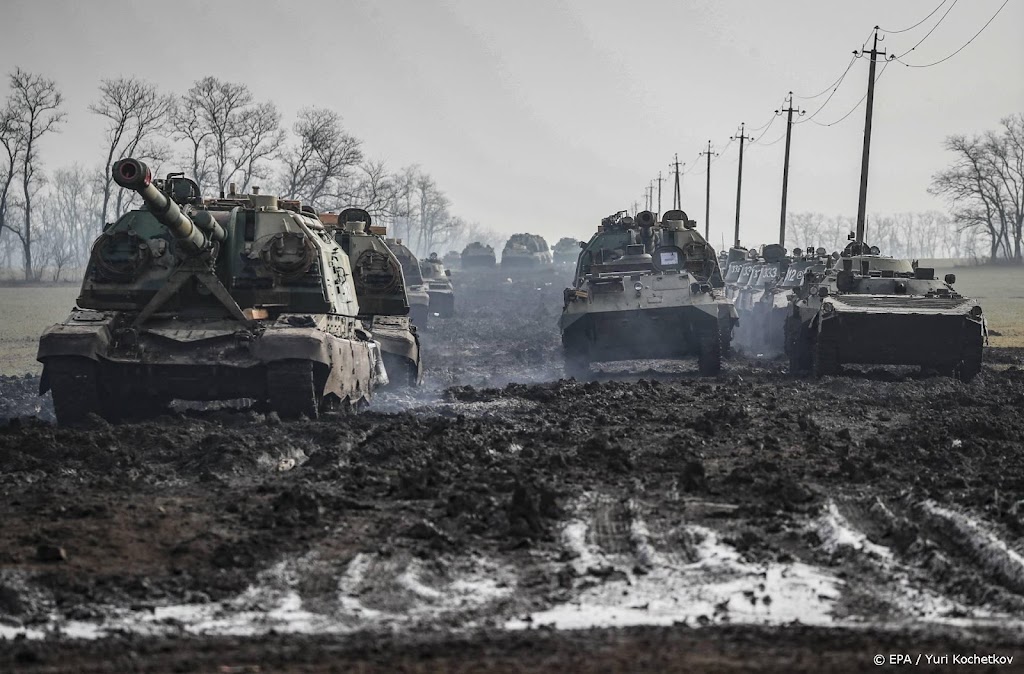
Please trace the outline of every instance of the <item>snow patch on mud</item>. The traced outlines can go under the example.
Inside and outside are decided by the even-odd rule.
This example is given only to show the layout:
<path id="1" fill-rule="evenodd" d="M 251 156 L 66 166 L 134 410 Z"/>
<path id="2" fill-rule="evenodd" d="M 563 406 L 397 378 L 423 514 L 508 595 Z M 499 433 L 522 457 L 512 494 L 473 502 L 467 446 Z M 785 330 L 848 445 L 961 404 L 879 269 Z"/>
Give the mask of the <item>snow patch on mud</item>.
<path id="1" fill-rule="evenodd" d="M 978 626 L 995 623 L 1008 627 L 1019 627 L 1020 622 L 1008 615 L 995 613 L 982 607 L 968 606 L 929 587 L 919 571 L 906 563 L 888 547 L 872 542 L 843 515 L 835 502 L 829 501 L 820 516 L 808 524 L 808 529 L 818 535 L 823 551 L 833 555 L 855 554 L 862 573 L 873 566 L 874 581 L 859 580 L 858 587 L 847 584 L 847 595 L 868 594 L 871 602 L 886 605 L 887 622 L 891 624 L 922 622 L 959 626 Z M 937 507 L 932 503 L 927 502 L 917 507 L 933 515 L 971 540 L 980 541 L 979 548 L 989 551 L 989 557 L 1001 560 L 995 565 L 1000 569 L 1008 568 L 1009 555 L 1016 555 L 1001 542 L 965 516 Z M 892 527 L 906 526 L 879 500 L 870 510 Z M 858 616 L 855 607 L 848 607 L 843 622 L 879 624 L 878 616 Z"/>
<path id="2" fill-rule="evenodd" d="M 1024 593 L 1024 557 L 992 532 L 988 526 L 964 513 L 943 507 L 930 500 L 918 504 L 917 509 L 928 524 L 948 537 L 963 548 L 988 572 L 1007 588 L 1016 593 Z"/>
<path id="3" fill-rule="evenodd" d="M 813 529 L 819 536 L 823 548 L 828 552 L 832 553 L 837 552 L 845 548 L 863 552 L 880 559 L 887 560 L 892 560 L 892 553 L 887 547 L 873 543 L 861 532 L 855 529 L 846 517 L 842 515 L 834 502 L 828 501 L 823 513 L 813 524 Z"/>
<path id="4" fill-rule="evenodd" d="M 272 632 L 282 634 L 343 634 L 359 630 L 379 628 L 409 628 L 443 621 L 471 623 L 475 615 L 512 594 L 516 583 L 510 571 L 492 561 L 480 557 L 462 558 L 429 570 L 424 563 L 405 555 L 386 557 L 374 554 L 358 554 L 340 569 L 312 553 L 300 558 L 283 561 L 260 573 L 256 582 L 235 598 L 219 602 L 160 606 L 145 611 L 106 607 L 102 621 L 65 620 L 54 613 L 47 624 L 28 626 L 0 624 L 0 639 L 61 637 L 80 639 L 97 639 L 123 632 L 157 637 L 180 633 L 209 636 L 257 636 Z M 325 595 L 311 595 L 302 585 L 311 578 L 321 578 L 329 570 L 337 571 L 334 590 Z"/>
<path id="5" fill-rule="evenodd" d="M 685 542 L 676 550 L 666 549 L 652 538 L 648 523 L 636 515 L 638 508 L 632 503 L 625 508 L 631 518 L 624 530 L 630 550 L 612 553 L 594 540 L 592 520 L 586 516 L 587 504 L 578 508 L 578 518 L 566 523 L 561 533 L 564 546 L 574 558 L 572 567 L 577 579 L 573 599 L 507 623 L 509 630 L 549 624 L 560 629 L 649 625 L 732 623 L 783 624 L 798 621 L 805 624 L 831 624 L 831 608 L 840 595 L 841 581 L 828 573 L 802 563 L 748 563 L 736 549 L 722 541 L 715 531 L 693 524 L 685 524 L 671 537 Z"/>
<path id="6" fill-rule="evenodd" d="M 442 392 L 424 393 L 417 394 L 405 392 L 385 392 L 377 395 L 374 399 L 372 408 L 373 412 L 392 413 L 410 412 L 426 415 L 436 415 L 454 417 L 459 415 L 482 418 L 491 417 L 502 418 L 509 412 L 531 411 L 539 407 L 539 403 L 515 397 L 499 398 L 492 400 L 468 401 L 452 401 L 442 397 Z"/>

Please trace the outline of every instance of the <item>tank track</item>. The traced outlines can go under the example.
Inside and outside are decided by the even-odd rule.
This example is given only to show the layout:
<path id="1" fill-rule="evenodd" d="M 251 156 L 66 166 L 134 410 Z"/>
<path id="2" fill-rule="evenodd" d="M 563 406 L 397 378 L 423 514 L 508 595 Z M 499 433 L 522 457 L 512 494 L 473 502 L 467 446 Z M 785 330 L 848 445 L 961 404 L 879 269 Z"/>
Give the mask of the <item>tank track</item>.
<path id="1" fill-rule="evenodd" d="M 57 422 L 62 425 L 74 425 L 84 423 L 90 415 L 101 415 L 103 411 L 97 376 L 97 363 L 86 358 L 68 357 L 52 358 L 46 365 Z"/>
<path id="2" fill-rule="evenodd" d="M 310 419 L 318 419 L 321 405 L 321 396 L 317 389 L 312 362 L 304 360 L 283 360 L 269 363 L 267 367 L 267 393 L 270 410 L 275 412 L 283 419 L 297 419 L 304 416 Z"/>

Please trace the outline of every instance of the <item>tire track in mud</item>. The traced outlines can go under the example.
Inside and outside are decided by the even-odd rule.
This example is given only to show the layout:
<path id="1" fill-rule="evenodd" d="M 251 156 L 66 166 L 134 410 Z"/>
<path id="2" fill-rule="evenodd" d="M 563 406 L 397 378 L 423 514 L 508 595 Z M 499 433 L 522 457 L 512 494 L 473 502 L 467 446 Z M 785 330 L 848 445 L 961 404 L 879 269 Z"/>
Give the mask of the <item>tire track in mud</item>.
<path id="1" fill-rule="evenodd" d="M 381 396 L 375 412 L 284 424 L 250 410 L 193 410 L 144 424 L 102 425 L 72 432 L 25 419 L 0 430 L 0 634 L 43 636 L 49 628 L 67 626 L 91 636 L 137 624 L 143 634 L 382 633 L 409 635 L 436 629 L 461 635 L 486 625 L 517 630 L 540 625 L 660 625 L 789 624 L 793 619 L 832 627 L 936 630 L 992 627 L 1019 636 L 1023 594 L 1019 555 L 1024 525 L 1017 511 L 1024 492 L 1023 420 L 1018 412 L 1024 396 L 1020 354 L 1009 353 L 970 384 L 874 369 L 819 381 L 788 378 L 781 362 L 734 360 L 721 378 L 697 379 L 688 364 L 637 363 L 604 372 L 587 382 L 557 381 L 559 288 L 530 281 L 469 290 L 457 320 L 432 323 L 423 340 L 445 345 L 430 357 L 425 391 Z M 5 409 L 32 409 L 33 382 L 18 381 Z M 68 562 L 41 562 L 36 548 L 44 544 L 66 548 Z"/>

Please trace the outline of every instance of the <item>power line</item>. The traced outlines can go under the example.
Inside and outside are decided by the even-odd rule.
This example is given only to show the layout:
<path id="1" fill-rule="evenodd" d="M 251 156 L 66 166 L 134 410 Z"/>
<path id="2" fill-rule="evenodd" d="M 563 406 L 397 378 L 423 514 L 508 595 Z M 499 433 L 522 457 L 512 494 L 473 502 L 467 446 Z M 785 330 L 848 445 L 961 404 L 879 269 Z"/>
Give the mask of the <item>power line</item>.
<path id="1" fill-rule="evenodd" d="M 940 9 L 949 0 L 942 0 L 937 7 L 931 11 L 928 15 L 910 27 L 899 30 L 895 30 L 879 29 L 883 32 L 891 34 L 897 34 L 910 31 L 924 23 L 926 21 Z"/>
<path id="2" fill-rule="evenodd" d="M 865 93 L 855 105 L 855 106 L 840 118 L 830 123 L 824 123 L 813 120 L 807 120 L 823 127 L 830 127 L 840 123 L 850 116 L 853 112 L 857 110 L 867 97 Z M 886 60 L 881 70 L 874 80 L 877 83 L 881 78 L 888 66 L 893 60 Z"/>
<path id="3" fill-rule="evenodd" d="M 970 44 L 990 25 L 1009 2 L 1009 0 L 1005 0 L 1002 4 L 988 21 L 970 39 L 954 52 L 943 58 L 928 64 L 914 64 L 906 63 L 899 58 L 895 59 L 907 67 L 920 68 L 931 67 L 942 63 L 952 58 L 958 54 Z"/>
<path id="4" fill-rule="evenodd" d="M 957 4 L 958 0 L 953 0 L 953 2 L 932 28 L 910 49 L 897 56 L 896 58 L 900 58 L 913 51 L 921 44 L 938 28 L 949 13 Z"/>
<path id="5" fill-rule="evenodd" d="M 749 130 L 752 132 L 756 132 L 760 131 L 765 130 L 773 123 L 776 117 L 774 114 L 767 122 L 759 127 Z"/>
<path id="6" fill-rule="evenodd" d="M 805 100 L 811 100 L 819 97 L 835 87 L 836 86 L 841 83 L 842 79 L 845 77 L 853 63 L 857 58 L 856 56 L 852 56 L 846 68 L 839 77 L 820 92 L 812 96 L 803 96 L 794 94 L 794 98 Z"/>
<path id="7" fill-rule="evenodd" d="M 854 60 L 858 58 L 855 53 L 841 75 L 824 89 L 820 92 L 812 96 L 805 96 L 794 94 L 792 97 L 803 100 L 811 100 L 819 97 L 840 84 L 852 66 Z M 873 28 L 862 42 L 862 46 L 866 44 L 867 39 L 869 39 L 873 33 Z"/>
<path id="8" fill-rule="evenodd" d="M 770 142 L 764 143 L 756 143 L 761 147 L 769 147 L 785 139 L 786 134 L 784 133 L 774 140 Z M 753 141 L 751 144 L 754 145 Z"/>
<path id="9" fill-rule="evenodd" d="M 812 113 L 805 119 L 799 122 L 794 122 L 798 124 L 811 121 L 825 108 L 836 93 L 852 67 L 853 63 L 860 57 L 855 51 L 850 62 L 840 79 L 838 80 L 828 98 Z"/>
<path id="10" fill-rule="evenodd" d="M 777 119 L 778 115 L 773 115 L 773 118 L 769 122 L 763 129 L 759 137 L 760 138 L 764 138 L 773 123 Z M 749 145 L 754 145 L 758 143 L 758 140 L 751 140 Z"/>

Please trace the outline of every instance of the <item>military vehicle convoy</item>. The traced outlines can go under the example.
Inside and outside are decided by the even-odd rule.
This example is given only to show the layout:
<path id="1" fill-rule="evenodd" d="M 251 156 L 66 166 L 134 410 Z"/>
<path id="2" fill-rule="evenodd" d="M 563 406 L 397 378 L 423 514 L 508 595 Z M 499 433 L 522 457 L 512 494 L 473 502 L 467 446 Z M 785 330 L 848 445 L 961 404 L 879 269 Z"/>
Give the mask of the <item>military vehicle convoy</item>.
<path id="1" fill-rule="evenodd" d="M 968 382 L 980 372 L 986 331 L 982 308 L 977 302 L 961 295 L 954 289 L 955 275 L 949 273 L 942 282 L 934 278 L 934 269 L 915 266 L 911 261 L 880 256 L 879 248 L 852 240 L 830 269 L 817 271 L 818 264 L 804 270 L 807 291 L 793 302 L 785 327 L 786 351 L 794 372 L 811 370 L 815 376 L 838 374 L 845 363 L 872 364 L 918 365 Z"/>
<path id="2" fill-rule="evenodd" d="M 732 248 L 726 256 L 726 295 L 735 301 L 740 319 L 734 341 L 739 350 L 749 355 L 773 357 L 783 354 L 785 349 L 784 328 L 794 291 L 803 284 L 803 277 L 793 275 L 793 268 L 805 269 L 813 259 L 829 260 L 824 248 L 808 248 L 806 256 L 802 249 L 795 248 L 790 256 L 780 244 L 766 244 L 758 249 Z"/>
<path id="3" fill-rule="evenodd" d="M 467 270 L 494 268 L 496 265 L 496 257 L 495 252 L 492 246 L 483 244 L 479 242 L 472 242 L 465 247 L 461 254 L 461 263 L 462 269 Z"/>
<path id="4" fill-rule="evenodd" d="M 404 245 L 401 239 L 389 238 L 385 239 L 387 246 L 393 253 L 400 263 L 402 268 L 410 310 L 409 316 L 414 326 L 426 329 L 430 312 L 430 298 L 426 283 L 422 276 L 418 259 L 408 247 Z"/>
<path id="5" fill-rule="evenodd" d="M 455 312 L 454 289 L 450 278 L 451 274 L 436 253 L 432 253 L 427 259 L 420 261 L 420 268 L 422 276 L 426 284 L 430 300 L 429 305 L 431 313 L 435 313 L 439 318 L 448 318 L 453 316 Z"/>
<path id="6" fill-rule="evenodd" d="M 574 265 L 579 255 L 581 242 L 573 237 L 562 237 L 555 245 L 553 249 L 553 260 L 556 265 Z"/>
<path id="7" fill-rule="evenodd" d="M 386 228 L 374 226 L 369 212 L 358 208 L 347 208 L 339 214 L 321 213 L 320 218 L 350 259 L 356 293 L 359 304 L 359 317 L 379 344 L 391 385 L 402 386 L 418 386 L 422 381 L 423 371 L 419 336 L 409 317 L 410 309 L 402 267 L 398 259 L 385 243 Z"/>
<path id="8" fill-rule="evenodd" d="M 652 212 L 642 211 L 634 220 L 623 211 L 604 218 L 595 235 L 584 245 L 578 259 L 573 286 L 564 291 L 564 307 L 559 321 L 567 377 L 586 377 L 592 362 L 636 359 L 697 357 L 700 374 L 715 375 L 720 371 L 724 345 L 728 343 L 737 320 L 736 308 L 725 296 L 716 253 L 681 210 L 666 211 L 660 223 Z"/>
<path id="9" fill-rule="evenodd" d="M 501 255 L 501 265 L 503 269 L 514 268 L 531 268 L 550 267 L 553 263 L 553 256 L 547 243 L 541 236 L 527 233 L 513 234 L 506 243 Z"/>
<path id="10" fill-rule="evenodd" d="M 173 399 L 210 400 L 247 398 L 262 401 L 284 418 L 317 417 L 324 403 L 365 401 L 387 379 L 379 347 L 358 321 L 360 310 L 348 257 L 312 211 L 297 202 L 257 193 L 203 200 L 196 182 L 174 173 L 155 181 L 145 163 L 129 158 L 114 163 L 111 176 L 119 186 L 137 192 L 145 203 L 106 228 L 93 245 L 77 304 L 68 319 L 47 329 L 41 337 L 37 358 L 44 364 L 39 393 L 51 391 L 58 424 L 74 424 L 94 414 L 110 419 L 158 412 Z"/>
<path id="11" fill-rule="evenodd" d="M 461 254 L 455 250 L 450 250 L 443 256 L 442 261 L 446 268 L 450 270 L 457 270 L 461 269 Z"/>

